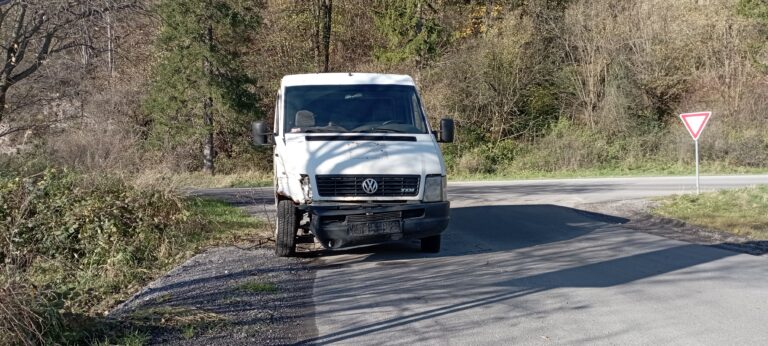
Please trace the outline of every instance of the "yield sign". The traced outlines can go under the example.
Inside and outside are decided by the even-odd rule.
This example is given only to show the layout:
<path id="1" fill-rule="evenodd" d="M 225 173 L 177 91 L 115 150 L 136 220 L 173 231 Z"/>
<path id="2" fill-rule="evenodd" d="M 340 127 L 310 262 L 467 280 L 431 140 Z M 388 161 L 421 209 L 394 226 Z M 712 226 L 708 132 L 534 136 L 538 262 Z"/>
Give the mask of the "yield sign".
<path id="1" fill-rule="evenodd" d="M 691 113 L 681 114 L 680 117 L 689 132 L 695 141 L 697 140 L 708 121 L 711 115 L 711 112 L 701 112 L 697 113 Z"/>

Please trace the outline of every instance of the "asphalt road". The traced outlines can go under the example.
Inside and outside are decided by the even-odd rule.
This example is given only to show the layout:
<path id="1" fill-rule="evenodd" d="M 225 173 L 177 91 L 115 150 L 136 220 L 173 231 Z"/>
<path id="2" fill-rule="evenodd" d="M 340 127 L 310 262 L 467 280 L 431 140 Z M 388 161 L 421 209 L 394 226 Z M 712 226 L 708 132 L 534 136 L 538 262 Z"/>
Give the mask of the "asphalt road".
<path id="1" fill-rule="evenodd" d="M 420 254 L 417 242 L 389 244 L 324 255 L 317 261 L 314 288 L 315 322 L 319 336 L 303 340 L 307 343 L 361 345 L 408 344 L 461 345 L 480 344 L 768 344 L 768 259 L 664 238 L 624 227 L 625 219 L 579 211 L 579 204 L 616 201 L 695 191 L 694 178 L 679 178 L 633 178 L 471 183 L 450 184 L 449 195 L 452 201 L 452 222 L 443 237 L 443 251 L 438 254 Z M 768 183 L 768 176 L 738 176 L 701 178 L 704 190 Z"/>

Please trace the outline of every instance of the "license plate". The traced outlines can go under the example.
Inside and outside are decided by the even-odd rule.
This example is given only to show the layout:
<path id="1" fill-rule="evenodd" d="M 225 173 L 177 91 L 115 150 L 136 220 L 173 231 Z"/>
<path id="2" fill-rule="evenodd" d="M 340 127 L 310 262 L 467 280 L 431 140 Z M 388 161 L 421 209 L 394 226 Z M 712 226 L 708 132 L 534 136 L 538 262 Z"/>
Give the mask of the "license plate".
<path id="1" fill-rule="evenodd" d="M 390 221 L 385 221 L 362 223 L 357 223 L 349 224 L 348 227 L 349 234 L 355 236 L 362 236 L 382 234 L 390 234 L 402 232 L 401 224 L 399 220 L 394 220 Z"/>

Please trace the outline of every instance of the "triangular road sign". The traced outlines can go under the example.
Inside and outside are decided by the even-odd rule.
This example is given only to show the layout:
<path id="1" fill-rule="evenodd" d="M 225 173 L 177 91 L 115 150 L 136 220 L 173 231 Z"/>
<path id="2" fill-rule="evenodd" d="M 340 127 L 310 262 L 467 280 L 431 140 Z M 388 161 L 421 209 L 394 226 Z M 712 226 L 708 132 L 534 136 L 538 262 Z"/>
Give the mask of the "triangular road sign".
<path id="1" fill-rule="evenodd" d="M 698 140 L 701 133 L 708 122 L 712 112 L 699 112 L 697 113 L 691 113 L 681 114 L 680 117 L 689 132 L 694 140 Z"/>

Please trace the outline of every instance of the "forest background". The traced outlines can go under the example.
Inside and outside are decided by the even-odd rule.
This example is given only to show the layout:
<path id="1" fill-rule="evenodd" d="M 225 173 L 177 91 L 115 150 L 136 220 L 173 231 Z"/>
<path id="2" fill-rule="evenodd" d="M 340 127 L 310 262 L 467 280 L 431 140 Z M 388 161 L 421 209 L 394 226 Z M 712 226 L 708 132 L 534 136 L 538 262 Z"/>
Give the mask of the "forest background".
<path id="1" fill-rule="evenodd" d="M 41 58 L 37 72 L 1 87 L 5 108 L 0 119 L 0 144 L 5 152 L 14 152 L 83 171 L 107 171 L 146 178 L 215 169 L 220 174 L 244 173 L 242 184 L 267 177 L 271 164 L 265 151 L 249 146 L 249 122 L 272 118 L 276 91 L 283 74 L 362 71 L 411 74 L 418 82 L 429 118 L 452 117 L 457 120 L 457 143 L 443 147 L 453 177 L 688 173 L 693 156 L 691 143 L 676 114 L 707 109 L 715 113 L 701 142 L 705 172 L 746 171 L 764 168 L 768 161 L 767 108 L 768 104 L 768 6 L 764 0 L 609 1 L 605 0 L 502 0 L 488 1 L 416 0 L 124 1 L 102 2 L 111 10 L 62 26 L 55 36 L 55 51 L 36 58 L 45 33 L 32 33 L 24 65 Z M 2 26 L 6 40 L 12 43 L 13 14 L 8 12 Z M 230 185 L 239 183 L 223 177 L 213 182 Z M 94 1 L 81 1 L 85 9 Z"/>
<path id="2" fill-rule="evenodd" d="M 250 146 L 250 122 L 272 118 L 279 80 L 285 74 L 324 72 L 372 72 L 409 74 L 415 78 L 431 122 L 447 116 L 456 119 L 457 142 L 442 146 L 451 179 L 673 174 L 691 174 L 693 167 L 693 143 L 677 117 L 679 113 L 708 110 L 714 114 L 700 141 L 703 173 L 765 172 L 768 167 L 768 1 L 760 0 L 199 0 L 10 0 L 0 5 L 0 182 L 0 344 L 79 343 L 132 337 L 109 334 L 124 329 L 107 327 L 99 317 L 141 285 L 204 247 L 256 233 L 266 226 L 220 203 L 182 198 L 180 188 L 271 185 L 271 149 Z"/>

